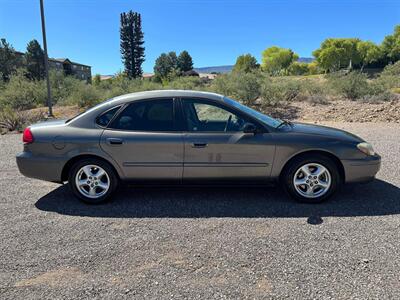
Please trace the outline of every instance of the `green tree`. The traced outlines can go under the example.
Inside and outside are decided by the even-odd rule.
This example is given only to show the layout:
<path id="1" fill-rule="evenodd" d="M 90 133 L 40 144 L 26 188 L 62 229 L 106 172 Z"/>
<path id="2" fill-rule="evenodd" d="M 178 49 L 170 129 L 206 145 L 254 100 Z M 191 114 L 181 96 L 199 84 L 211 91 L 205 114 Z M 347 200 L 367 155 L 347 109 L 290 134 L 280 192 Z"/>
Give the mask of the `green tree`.
<path id="1" fill-rule="evenodd" d="M 243 72 L 247 73 L 257 69 L 259 68 L 259 65 L 255 57 L 250 54 L 243 54 L 238 57 L 234 66 L 233 69 L 234 72 Z"/>
<path id="2" fill-rule="evenodd" d="M 325 72 L 329 72 L 336 71 L 342 68 L 351 67 L 360 64 L 361 58 L 357 49 L 357 45 L 361 40 L 354 38 L 329 38 L 323 41 L 319 49 L 315 50 L 313 53 L 319 65 Z"/>
<path id="3" fill-rule="evenodd" d="M 135 74 L 134 78 L 138 78 L 137 77 L 141 78 L 143 74 L 142 65 L 145 60 L 145 55 L 144 38 L 144 34 L 142 30 L 141 14 L 137 13 L 136 12 L 134 19 L 134 29 L 133 27 L 134 37 L 133 39 L 134 43 L 134 59 L 135 57 L 134 74 Z"/>
<path id="4" fill-rule="evenodd" d="M 399 60 L 400 60 L 400 25 L 395 26 L 395 27 L 393 35 L 389 35 L 385 37 L 382 43 L 382 50 L 384 54 L 386 62 L 387 63 L 393 63 Z"/>
<path id="5" fill-rule="evenodd" d="M 309 73 L 309 65 L 308 63 L 300 62 L 294 62 L 289 66 L 288 71 L 289 75 L 303 75 Z"/>
<path id="6" fill-rule="evenodd" d="M 298 60 L 298 55 L 294 53 L 291 49 L 282 48 L 274 46 L 264 50 L 262 54 L 262 69 L 266 71 L 272 75 L 278 75 L 286 72 L 288 68 L 292 62 Z"/>
<path id="7" fill-rule="evenodd" d="M 39 80 L 43 79 L 45 77 L 45 73 L 44 60 L 45 59 L 44 52 L 41 47 L 39 43 L 36 39 L 34 39 L 27 44 L 27 50 L 25 54 L 26 61 L 26 65 L 28 78 L 32 79 Z"/>
<path id="8" fill-rule="evenodd" d="M 100 74 L 95 74 L 95 76 L 93 78 L 92 84 L 97 86 L 100 85 L 101 81 L 101 77 Z"/>
<path id="9" fill-rule="evenodd" d="M 126 13 L 121 13 L 120 18 L 120 45 L 121 53 L 126 75 L 131 79 L 141 77 L 143 73 L 142 68 L 142 64 L 144 61 L 144 52 L 145 48 L 143 47 L 144 41 L 144 36 L 142 31 L 141 22 L 141 14 L 131 11 L 130 11 Z"/>
<path id="10" fill-rule="evenodd" d="M 171 51 L 168 53 L 169 63 L 171 67 L 171 71 L 173 70 L 177 70 L 178 68 L 178 59 L 177 55 L 175 51 Z"/>
<path id="11" fill-rule="evenodd" d="M 378 61 L 378 60 L 382 58 L 382 53 L 381 48 L 372 42 L 370 41 L 359 41 L 357 45 L 357 50 L 359 54 L 361 62 L 361 70 L 362 72 L 365 66 Z"/>
<path id="12" fill-rule="evenodd" d="M 178 59 L 175 52 L 172 51 L 167 54 L 163 53 L 156 59 L 154 69 L 155 76 L 165 80 L 166 79 L 173 73 L 177 73 L 177 69 Z"/>
<path id="13" fill-rule="evenodd" d="M 193 69 L 193 63 L 192 58 L 188 52 L 189 51 L 183 50 L 179 55 L 177 61 L 177 68 L 182 72 L 184 72 L 189 71 Z"/>
<path id="14" fill-rule="evenodd" d="M 2 38 L 1 40 L 0 38 L 0 77 L 3 81 L 7 81 L 10 79 L 10 75 L 16 72 L 17 68 L 21 66 L 21 59 L 16 53 L 14 49 L 6 40 L 7 39 Z"/>

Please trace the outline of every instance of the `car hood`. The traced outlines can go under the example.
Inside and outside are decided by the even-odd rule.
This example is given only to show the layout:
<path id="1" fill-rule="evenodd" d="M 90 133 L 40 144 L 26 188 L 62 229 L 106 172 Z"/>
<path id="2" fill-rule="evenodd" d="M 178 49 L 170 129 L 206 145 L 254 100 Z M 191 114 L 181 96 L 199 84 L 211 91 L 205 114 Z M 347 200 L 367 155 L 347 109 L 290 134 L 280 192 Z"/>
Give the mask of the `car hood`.
<path id="1" fill-rule="evenodd" d="M 343 141 L 353 142 L 357 143 L 365 141 L 357 136 L 346 131 L 326 126 L 309 124 L 301 123 L 292 123 L 290 130 L 291 132 L 298 133 L 316 135 L 318 135 L 335 139 Z"/>

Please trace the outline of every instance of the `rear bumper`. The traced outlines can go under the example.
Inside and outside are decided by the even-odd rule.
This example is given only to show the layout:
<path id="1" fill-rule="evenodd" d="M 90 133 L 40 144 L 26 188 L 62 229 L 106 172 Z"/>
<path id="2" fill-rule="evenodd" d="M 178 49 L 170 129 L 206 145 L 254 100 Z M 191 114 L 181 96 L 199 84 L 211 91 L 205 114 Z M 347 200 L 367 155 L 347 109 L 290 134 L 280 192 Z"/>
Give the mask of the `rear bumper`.
<path id="1" fill-rule="evenodd" d="M 373 156 L 369 156 L 364 159 L 342 160 L 343 165 L 345 173 L 345 183 L 367 182 L 373 180 L 375 176 L 379 170 L 381 165 L 381 157 L 377 154 Z"/>
<path id="2" fill-rule="evenodd" d="M 52 159 L 47 157 L 37 156 L 33 156 L 31 152 L 25 151 L 20 153 L 16 155 L 16 160 L 18 168 L 21 174 L 27 177 L 39 179 L 47 181 L 57 182 L 61 182 L 61 175 L 63 166 L 63 162 L 58 159 Z"/>

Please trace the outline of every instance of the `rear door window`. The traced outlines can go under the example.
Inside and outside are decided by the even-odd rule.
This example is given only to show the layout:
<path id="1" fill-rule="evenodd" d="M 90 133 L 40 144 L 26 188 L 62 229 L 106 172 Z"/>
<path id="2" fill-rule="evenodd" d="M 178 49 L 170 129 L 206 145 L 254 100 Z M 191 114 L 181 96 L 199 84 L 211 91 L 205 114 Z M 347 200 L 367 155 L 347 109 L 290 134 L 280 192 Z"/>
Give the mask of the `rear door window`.
<path id="1" fill-rule="evenodd" d="M 111 109 L 98 116 L 96 120 L 96 123 L 102 127 L 107 127 L 107 126 L 121 106 L 117 106 L 117 107 Z"/>
<path id="2" fill-rule="evenodd" d="M 134 102 L 128 105 L 115 119 L 109 127 L 114 129 L 134 131 L 175 131 L 174 112 L 173 99 L 158 99 L 156 100 L 147 100 L 138 102 Z"/>

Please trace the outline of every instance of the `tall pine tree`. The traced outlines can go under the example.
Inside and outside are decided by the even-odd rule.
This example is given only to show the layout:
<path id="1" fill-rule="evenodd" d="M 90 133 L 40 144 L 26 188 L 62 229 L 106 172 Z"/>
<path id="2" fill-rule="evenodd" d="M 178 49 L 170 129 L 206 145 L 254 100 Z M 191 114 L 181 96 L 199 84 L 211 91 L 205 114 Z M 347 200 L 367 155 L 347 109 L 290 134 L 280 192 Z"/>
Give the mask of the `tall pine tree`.
<path id="1" fill-rule="evenodd" d="M 144 51 L 145 51 L 144 42 L 144 35 L 142 29 L 141 19 L 141 15 L 137 13 L 135 15 L 134 29 L 133 27 L 134 33 L 134 44 L 135 68 L 134 66 L 136 78 L 137 77 L 141 77 L 143 73 L 142 66 L 142 65 L 145 60 L 145 56 Z"/>
<path id="2" fill-rule="evenodd" d="M 144 43 L 144 37 L 141 24 L 141 14 L 131 11 L 125 13 L 121 13 L 120 24 L 121 22 L 120 31 L 120 44 L 122 59 L 125 69 L 126 75 L 130 78 L 137 78 L 142 76 L 142 64 L 145 59 L 144 51 L 145 49 L 143 45 Z"/>
<path id="3" fill-rule="evenodd" d="M 179 55 L 177 63 L 178 67 L 181 70 L 179 71 L 185 72 L 189 71 L 193 69 L 193 63 L 192 58 L 188 52 L 189 51 L 183 50 Z"/>
<path id="4" fill-rule="evenodd" d="M 27 67 L 28 75 L 30 79 L 40 80 L 44 78 L 45 76 L 44 56 L 44 52 L 41 47 L 38 41 L 34 39 L 28 43 L 27 48 L 26 55 L 25 53 Z"/>

